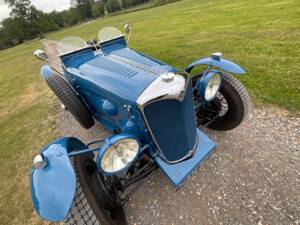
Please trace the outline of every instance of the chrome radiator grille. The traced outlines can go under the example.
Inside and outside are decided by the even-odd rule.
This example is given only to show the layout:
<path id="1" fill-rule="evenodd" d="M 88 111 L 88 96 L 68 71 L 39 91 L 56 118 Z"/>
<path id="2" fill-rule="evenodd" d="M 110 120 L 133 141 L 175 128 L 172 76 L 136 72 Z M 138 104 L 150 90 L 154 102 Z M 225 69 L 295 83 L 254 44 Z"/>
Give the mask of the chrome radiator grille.
<path id="1" fill-rule="evenodd" d="M 195 117 L 192 88 L 189 83 L 184 99 L 181 101 L 177 99 L 165 98 L 154 100 L 144 106 L 143 113 L 149 129 L 154 140 L 164 160 L 170 163 L 174 163 L 184 159 L 191 155 L 197 142 L 196 138 L 197 136 L 197 130 L 195 121 Z"/>

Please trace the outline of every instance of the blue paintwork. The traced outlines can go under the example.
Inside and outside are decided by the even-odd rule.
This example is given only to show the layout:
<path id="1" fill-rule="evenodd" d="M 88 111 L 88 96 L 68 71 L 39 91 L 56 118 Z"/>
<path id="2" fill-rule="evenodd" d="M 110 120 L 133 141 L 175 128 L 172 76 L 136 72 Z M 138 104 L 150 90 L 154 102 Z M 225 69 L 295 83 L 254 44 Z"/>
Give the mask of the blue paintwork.
<path id="1" fill-rule="evenodd" d="M 76 188 L 76 179 L 74 171 L 68 156 L 68 152 L 85 146 L 81 142 L 74 138 L 62 138 L 51 143 L 42 150 L 42 154 L 44 155 L 48 165 L 42 169 L 32 169 L 30 176 L 30 186 L 33 204 L 39 216 L 50 221 L 60 221 L 65 218 L 71 206 Z"/>
<path id="2" fill-rule="evenodd" d="M 196 128 L 192 88 L 190 82 L 187 88 L 186 95 L 182 101 L 161 100 L 158 104 L 154 103 L 145 117 L 151 120 L 150 126 L 154 131 L 154 137 L 164 149 L 160 152 L 147 127 L 139 107 L 136 102 L 141 93 L 161 74 L 171 72 L 180 72 L 178 69 L 138 52 L 128 48 L 124 36 L 101 44 L 101 49 L 94 51 L 92 47 L 80 50 L 61 57 L 64 71 L 63 75 L 86 105 L 95 119 L 104 125 L 107 129 L 121 134 L 107 138 L 102 148 L 89 149 L 76 138 L 64 138 L 53 142 L 42 150 L 48 162 L 47 168 L 38 170 L 33 168 L 30 178 L 32 201 L 37 212 L 42 218 L 52 221 L 59 221 L 64 219 L 70 209 L 75 192 L 76 178 L 69 157 L 94 151 L 100 151 L 96 159 L 99 172 L 105 175 L 113 175 L 102 170 L 99 164 L 104 153 L 112 144 L 121 139 L 130 137 L 136 139 L 140 145 L 140 153 L 147 150 L 150 157 L 153 157 L 162 170 L 169 178 L 175 187 L 179 186 L 182 182 L 205 158 L 217 146 L 204 133 Z M 243 68 L 228 60 L 217 57 L 211 57 L 198 60 L 187 67 L 186 72 L 190 72 L 196 65 L 208 65 L 209 69 L 197 84 L 198 90 L 202 93 L 207 80 L 215 71 L 211 70 L 213 66 L 232 73 L 241 74 L 245 73 Z M 198 143 L 193 155 L 184 161 L 171 164 L 165 161 L 176 161 L 185 155 L 195 141 L 198 136 Z M 50 66 L 46 65 L 41 68 L 42 77 L 46 78 L 54 73 Z M 83 151 L 76 152 L 72 150 L 79 149 Z"/>
<path id="3" fill-rule="evenodd" d="M 194 67 L 200 65 L 207 65 L 217 67 L 227 72 L 233 73 L 236 74 L 245 74 L 246 72 L 243 68 L 229 60 L 221 58 L 219 60 L 213 57 L 209 57 L 207 58 L 199 59 L 191 64 L 185 69 L 187 72 L 191 72 Z"/>
<path id="4" fill-rule="evenodd" d="M 118 109 L 116 105 L 110 101 L 108 100 L 101 100 L 102 103 L 100 104 L 101 106 L 101 110 L 102 110 L 104 114 L 113 115 L 111 116 L 116 115 L 118 114 Z"/>
<path id="5" fill-rule="evenodd" d="M 91 111 L 93 116 L 103 124 L 108 130 L 125 132 L 138 136 L 141 141 L 148 144 L 151 140 L 142 119 L 141 113 L 136 104 L 136 100 L 142 92 L 147 87 L 162 73 L 179 71 L 177 69 L 159 61 L 127 48 L 122 37 L 115 40 L 101 44 L 101 50 L 96 52 L 91 49 L 87 49 L 62 57 L 62 61 L 65 67 L 64 75 Z"/>
<path id="6" fill-rule="evenodd" d="M 88 153 L 97 152 L 95 151 L 100 151 L 101 149 L 101 147 L 97 148 L 89 148 L 83 149 L 76 151 L 71 152 L 67 155 L 69 155 L 69 157 L 81 155 Z M 145 150 L 147 149 L 151 150 L 151 149 L 150 145 L 147 144 L 145 145 L 144 146 L 140 148 L 139 153 L 139 154 Z M 96 143 L 98 143 L 97 140 Z"/>
<path id="7" fill-rule="evenodd" d="M 189 154 L 190 151 L 194 148 L 196 141 L 196 132 L 197 128 L 196 127 L 194 107 L 192 87 L 191 81 L 187 88 L 185 97 L 182 101 L 173 99 L 158 101 L 151 103 L 146 106 L 144 111 L 145 117 L 155 139 L 160 148 L 162 157 L 169 162 L 175 162 L 182 159 Z"/>
<path id="8" fill-rule="evenodd" d="M 125 171 L 134 163 L 141 151 L 141 145 L 140 141 L 136 136 L 129 134 L 124 133 L 122 134 L 114 135 L 109 137 L 106 139 L 104 144 L 99 151 L 99 153 L 96 160 L 97 167 L 99 171 L 103 174 L 108 176 L 118 174 Z M 130 163 L 123 169 L 119 171 L 111 173 L 105 171 L 100 167 L 101 160 L 105 152 L 113 145 L 119 141 L 125 139 L 133 139 L 137 141 L 139 145 L 139 151 L 136 156 L 134 160 Z"/>
<path id="9" fill-rule="evenodd" d="M 72 77 L 71 82 L 75 85 L 79 85 L 82 89 L 85 83 L 88 83 L 90 89 L 90 85 L 92 85 L 98 89 L 100 88 L 114 94 L 115 95 L 124 99 L 135 103 L 138 97 L 146 87 L 154 81 L 160 74 L 175 71 L 177 70 L 173 67 L 169 66 L 158 61 L 154 60 L 128 48 L 121 44 L 110 44 L 106 44 L 105 49 L 96 53 L 89 49 L 63 59 L 63 61 L 67 69 L 68 77 Z"/>
<path id="10" fill-rule="evenodd" d="M 206 73 L 199 79 L 197 80 L 196 85 L 197 90 L 201 97 L 201 101 L 202 100 L 204 101 L 203 104 L 205 104 L 205 92 L 207 86 L 209 82 L 212 78 L 214 74 L 218 73 L 221 77 L 222 79 L 222 73 L 218 71 L 212 70 L 211 70 Z M 213 97 L 211 100 L 214 99 Z"/>
<path id="11" fill-rule="evenodd" d="M 106 42 L 100 43 L 100 45 L 102 52 L 104 52 L 108 53 L 115 50 L 115 49 L 126 48 L 127 46 L 127 44 L 124 36 L 122 36 L 117 38 L 116 38 L 112 40 Z"/>
<path id="12" fill-rule="evenodd" d="M 211 139 L 200 130 L 198 128 L 198 138 L 199 142 L 198 143 L 197 148 L 194 154 L 190 159 L 174 164 L 168 164 L 165 162 L 159 157 L 155 157 L 155 161 L 156 161 L 163 172 L 164 172 L 171 182 L 175 187 L 179 187 L 182 182 L 200 165 L 211 152 L 215 149 L 216 145 Z"/>
<path id="13" fill-rule="evenodd" d="M 43 65 L 41 68 L 41 76 L 45 79 L 51 75 L 53 74 L 53 70 L 52 70 L 51 66 L 47 65 Z"/>

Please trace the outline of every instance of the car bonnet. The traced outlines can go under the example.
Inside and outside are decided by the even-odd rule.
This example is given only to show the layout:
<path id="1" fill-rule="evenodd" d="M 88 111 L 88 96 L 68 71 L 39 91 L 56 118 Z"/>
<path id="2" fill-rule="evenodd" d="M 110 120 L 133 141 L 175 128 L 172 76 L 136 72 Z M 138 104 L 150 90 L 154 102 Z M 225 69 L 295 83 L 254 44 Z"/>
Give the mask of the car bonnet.
<path id="1" fill-rule="evenodd" d="M 116 95 L 128 100 L 135 102 L 142 92 L 155 80 L 162 74 L 170 72 L 176 72 L 177 69 L 159 61 L 132 50 L 126 47 L 119 45 L 107 51 L 101 51 L 96 53 L 89 51 L 77 55 L 69 59 L 66 65 L 68 71 L 72 73 L 76 73 L 98 86 Z"/>

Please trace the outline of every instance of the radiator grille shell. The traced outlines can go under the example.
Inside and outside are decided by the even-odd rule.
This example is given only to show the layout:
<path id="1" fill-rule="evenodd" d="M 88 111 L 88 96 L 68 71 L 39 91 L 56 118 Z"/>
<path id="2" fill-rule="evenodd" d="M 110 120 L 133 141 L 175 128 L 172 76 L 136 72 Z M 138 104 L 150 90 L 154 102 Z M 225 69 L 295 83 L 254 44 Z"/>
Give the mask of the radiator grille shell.
<path id="1" fill-rule="evenodd" d="M 181 101 L 175 98 L 162 98 L 151 101 L 143 107 L 143 114 L 152 137 L 164 160 L 170 163 L 175 163 L 191 156 L 197 143 L 197 129 L 195 119 L 193 96 L 191 81 L 188 86 L 183 100 Z"/>

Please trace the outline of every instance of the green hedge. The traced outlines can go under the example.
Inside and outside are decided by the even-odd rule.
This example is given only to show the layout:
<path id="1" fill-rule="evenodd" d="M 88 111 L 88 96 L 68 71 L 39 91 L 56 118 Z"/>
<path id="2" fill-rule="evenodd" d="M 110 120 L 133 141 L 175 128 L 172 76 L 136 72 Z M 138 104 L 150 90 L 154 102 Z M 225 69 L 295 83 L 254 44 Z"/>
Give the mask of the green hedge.
<path id="1" fill-rule="evenodd" d="M 166 4 L 174 2 L 180 1 L 182 0 L 154 0 L 155 5 L 157 6 Z"/>

